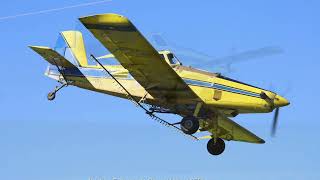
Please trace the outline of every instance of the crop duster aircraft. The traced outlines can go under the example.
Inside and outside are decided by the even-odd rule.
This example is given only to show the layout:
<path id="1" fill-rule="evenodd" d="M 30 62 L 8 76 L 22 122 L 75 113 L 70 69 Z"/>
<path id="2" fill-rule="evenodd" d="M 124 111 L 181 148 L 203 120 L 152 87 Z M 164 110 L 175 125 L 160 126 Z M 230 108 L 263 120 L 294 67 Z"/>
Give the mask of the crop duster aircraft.
<path id="1" fill-rule="evenodd" d="M 273 133 L 275 131 L 280 107 L 289 105 L 288 100 L 273 92 L 225 77 L 218 73 L 213 73 L 185 66 L 169 51 L 157 51 L 144 37 L 132 23 L 126 17 L 116 14 L 101 14 L 79 18 L 80 22 L 112 53 L 102 57 L 89 56 L 97 63 L 93 65 L 89 65 L 83 37 L 80 31 L 63 31 L 60 38 L 65 46 L 61 48 L 52 49 L 48 47 L 38 46 L 29 46 L 51 64 L 44 74 L 60 83 L 61 87 L 56 87 L 54 91 L 48 94 L 48 99 L 53 100 L 57 92 L 63 87 L 70 85 L 131 100 L 154 119 L 169 127 L 176 129 L 197 140 L 202 139 L 209 139 L 207 146 L 208 152 L 213 155 L 220 155 L 225 149 L 225 141 L 238 141 L 261 144 L 266 142 L 231 119 L 239 114 L 252 113 L 268 113 L 275 110 L 273 126 Z M 155 113 L 170 113 L 180 115 L 182 120 L 176 123 L 171 123 L 158 117 Z M 114 57 L 119 61 L 121 65 L 104 65 L 100 62 L 102 58 L 109 58 Z M 208 136 L 197 137 L 195 133 L 204 131 L 209 132 Z"/>

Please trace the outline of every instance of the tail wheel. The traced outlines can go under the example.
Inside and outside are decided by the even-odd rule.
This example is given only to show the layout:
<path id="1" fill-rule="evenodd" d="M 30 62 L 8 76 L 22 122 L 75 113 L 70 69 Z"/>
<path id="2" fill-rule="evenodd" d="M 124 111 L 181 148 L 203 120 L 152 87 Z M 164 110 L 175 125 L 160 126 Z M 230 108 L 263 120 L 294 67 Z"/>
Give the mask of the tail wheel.
<path id="1" fill-rule="evenodd" d="M 199 122 L 197 118 L 193 117 L 184 117 L 181 122 L 181 127 L 182 131 L 186 134 L 190 134 L 189 135 L 196 133 L 199 128 Z"/>
<path id="2" fill-rule="evenodd" d="M 207 144 L 207 149 L 210 154 L 215 155 L 219 155 L 223 153 L 225 149 L 225 143 L 221 138 L 217 138 L 216 141 L 214 139 L 210 139 Z"/>
<path id="3" fill-rule="evenodd" d="M 54 92 L 50 92 L 47 96 L 47 98 L 50 102 L 51 101 L 55 99 L 55 93 Z"/>

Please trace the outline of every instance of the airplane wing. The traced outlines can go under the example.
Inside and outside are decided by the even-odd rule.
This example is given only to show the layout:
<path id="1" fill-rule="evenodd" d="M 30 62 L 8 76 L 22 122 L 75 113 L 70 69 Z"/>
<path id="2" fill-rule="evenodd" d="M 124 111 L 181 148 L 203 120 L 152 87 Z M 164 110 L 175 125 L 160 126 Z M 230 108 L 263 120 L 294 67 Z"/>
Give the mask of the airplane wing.
<path id="1" fill-rule="evenodd" d="M 93 34 L 115 57 L 130 73 L 154 98 L 195 98 L 199 99 L 194 93 L 166 61 L 162 59 L 158 53 L 129 20 L 121 15 L 113 14 L 101 14 L 103 15 L 98 15 L 80 18 L 80 20 L 86 28 L 90 30 Z M 254 143 L 264 143 L 264 141 L 246 129 L 242 127 L 221 113 L 216 110 L 214 111 L 219 113 L 218 120 L 219 131 L 218 136 L 228 140 L 242 141 Z M 208 129 L 209 132 L 214 133 L 212 129 Z"/>
<path id="2" fill-rule="evenodd" d="M 246 129 L 227 117 L 226 115 L 220 112 L 218 112 L 218 131 L 217 136 L 224 139 L 229 140 L 246 142 L 253 143 L 261 144 L 265 143 L 265 141 Z M 198 139 L 208 139 L 206 138 L 212 139 L 211 135 L 209 136 L 205 136 Z M 213 129 L 209 129 L 208 131 L 213 134 L 215 134 Z"/>
<path id="3" fill-rule="evenodd" d="M 114 14 L 103 14 L 101 15 L 97 15 L 80 18 L 80 20 L 86 28 L 90 30 L 97 39 L 111 52 L 124 68 L 128 69 L 130 73 L 148 92 L 151 95 L 155 98 L 162 99 L 170 99 L 170 100 L 178 98 L 199 99 L 188 86 L 166 61 L 162 59 L 160 55 L 128 19 L 120 15 Z"/>
<path id="4" fill-rule="evenodd" d="M 54 50 L 48 47 L 40 46 L 28 46 L 36 52 L 52 65 L 63 66 L 61 67 L 71 68 L 75 66 L 67 60 L 62 56 Z"/>

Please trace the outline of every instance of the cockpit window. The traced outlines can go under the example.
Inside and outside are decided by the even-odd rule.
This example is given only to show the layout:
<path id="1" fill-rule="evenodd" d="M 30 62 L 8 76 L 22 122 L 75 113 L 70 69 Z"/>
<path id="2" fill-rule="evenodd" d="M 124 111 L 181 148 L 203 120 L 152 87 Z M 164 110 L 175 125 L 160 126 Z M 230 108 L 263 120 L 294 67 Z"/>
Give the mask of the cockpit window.
<path id="1" fill-rule="evenodd" d="M 159 54 L 164 61 L 165 59 L 165 58 L 164 54 Z"/>
<path id="2" fill-rule="evenodd" d="M 170 64 L 179 64 L 179 62 L 176 58 L 172 53 L 170 53 L 167 55 L 169 60 Z"/>
<path id="3" fill-rule="evenodd" d="M 167 52 L 162 53 L 160 52 L 159 54 L 163 60 L 165 60 L 168 64 L 173 65 L 182 65 L 175 55 L 173 53 Z"/>

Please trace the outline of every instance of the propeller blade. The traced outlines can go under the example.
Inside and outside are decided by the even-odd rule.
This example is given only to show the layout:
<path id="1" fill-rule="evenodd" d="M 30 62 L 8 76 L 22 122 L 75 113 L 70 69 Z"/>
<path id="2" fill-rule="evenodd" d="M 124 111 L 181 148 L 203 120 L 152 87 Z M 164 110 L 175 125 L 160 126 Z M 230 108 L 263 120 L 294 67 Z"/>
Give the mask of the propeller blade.
<path id="1" fill-rule="evenodd" d="M 205 65 L 203 66 L 222 64 L 229 64 L 233 63 L 242 62 L 253 59 L 266 57 L 269 56 L 283 53 L 285 51 L 279 47 L 269 46 L 261 48 L 250 50 L 234 54 L 224 57 L 213 59 L 202 65 Z"/>
<path id="2" fill-rule="evenodd" d="M 279 108 L 276 108 L 273 120 L 272 129 L 271 133 L 272 137 L 274 137 L 276 133 L 277 126 L 279 113 Z"/>
<path id="3" fill-rule="evenodd" d="M 199 68 L 210 71 L 217 71 L 221 72 L 225 74 L 232 71 L 231 65 L 235 63 L 242 62 L 253 59 L 256 59 L 283 53 L 285 51 L 281 48 L 276 46 L 268 46 L 256 49 L 253 49 L 241 52 L 231 54 L 223 57 L 217 58 L 198 51 L 190 48 L 184 47 L 172 42 L 166 40 L 162 35 L 158 33 L 159 34 L 151 34 L 151 38 L 156 48 L 161 49 L 167 49 L 171 51 L 176 55 L 182 59 L 183 64 L 187 64 L 193 67 Z"/>

